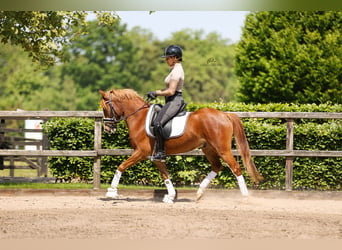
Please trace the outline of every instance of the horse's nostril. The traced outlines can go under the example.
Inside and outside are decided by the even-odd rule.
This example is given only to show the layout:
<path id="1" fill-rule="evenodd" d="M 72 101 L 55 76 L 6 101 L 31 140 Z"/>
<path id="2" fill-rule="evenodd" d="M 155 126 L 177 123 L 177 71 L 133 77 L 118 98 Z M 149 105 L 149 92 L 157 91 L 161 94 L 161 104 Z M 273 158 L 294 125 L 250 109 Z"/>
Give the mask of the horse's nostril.
<path id="1" fill-rule="evenodd" d="M 111 128 L 105 127 L 104 130 L 106 133 L 115 133 L 116 131 L 116 129 L 115 128 Z"/>

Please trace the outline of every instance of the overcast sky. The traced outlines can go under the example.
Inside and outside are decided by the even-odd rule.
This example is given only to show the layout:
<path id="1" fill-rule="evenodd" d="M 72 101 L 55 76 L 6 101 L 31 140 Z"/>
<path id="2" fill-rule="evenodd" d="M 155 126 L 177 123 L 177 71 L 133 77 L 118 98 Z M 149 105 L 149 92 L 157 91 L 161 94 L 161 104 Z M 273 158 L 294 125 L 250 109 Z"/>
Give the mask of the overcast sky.
<path id="1" fill-rule="evenodd" d="M 148 29 L 153 32 L 154 35 L 161 40 L 171 37 L 171 33 L 187 28 L 196 30 L 203 29 L 206 34 L 214 31 L 220 34 L 222 38 L 229 39 L 234 43 L 239 41 L 244 23 L 248 11 L 158 11 L 151 14 L 146 11 L 117 11 L 116 13 L 120 16 L 123 23 L 126 23 L 129 29 L 135 26 L 139 26 Z"/>

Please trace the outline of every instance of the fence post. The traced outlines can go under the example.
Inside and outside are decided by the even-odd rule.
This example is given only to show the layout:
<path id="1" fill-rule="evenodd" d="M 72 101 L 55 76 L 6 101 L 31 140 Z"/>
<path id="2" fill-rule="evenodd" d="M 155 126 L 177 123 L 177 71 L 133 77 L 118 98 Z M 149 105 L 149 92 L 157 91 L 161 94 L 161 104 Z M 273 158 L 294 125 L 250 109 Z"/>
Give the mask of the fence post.
<path id="1" fill-rule="evenodd" d="M 5 121 L 6 120 L 2 119 L 0 121 L 0 149 L 4 149 L 6 148 L 5 141 L 5 132 L 1 130 L 5 128 Z M 0 156 L 0 170 L 3 170 L 4 168 L 4 157 L 2 156 Z"/>
<path id="2" fill-rule="evenodd" d="M 101 156 L 97 155 L 98 156 L 94 157 L 93 176 L 93 189 L 97 190 L 100 189 L 101 177 Z M 94 135 L 94 150 L 98 153 L 98 150 L 101 149 L 102 125 L 102 118 L 95 118 Z"/>
<path id="3" fill-rule="evenodd" d="M 43 175 L 45 177 L 49 176 L 48 175 L 48 171 L 47 158 L 46 156 L 42 156 L 41 159 L 40 163 L 41 167 L 41 175 Z M 42 149 L 44 150 L 48 150 L 49 148 L 49 140 L 47 134 L 43 132 L 42 137 Z M 43 121 L 44 125 L 48 120 L 49 119 L 44 119 Z"/>
<path id="4" fill-rule="evenodd" d="M 295 159 L 291 156 L 287 156 L 286 159 L 286 191 L 292 191 L 293 169 L 293 159 Z M 294 130 L 294 120 L 293 118 L 289 118 L 288 120 L 287 118 L 287 125 L 286 144 L 286 150 L 291 151 L 293 151 Z"/>

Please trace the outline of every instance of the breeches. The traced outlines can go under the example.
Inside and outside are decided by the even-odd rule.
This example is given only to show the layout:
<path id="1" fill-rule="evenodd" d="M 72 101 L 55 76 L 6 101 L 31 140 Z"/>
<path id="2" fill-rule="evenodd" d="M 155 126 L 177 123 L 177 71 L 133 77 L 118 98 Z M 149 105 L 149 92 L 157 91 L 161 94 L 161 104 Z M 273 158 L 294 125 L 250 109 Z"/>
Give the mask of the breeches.
<path id="1" fill-rule="evenodd" d="M 175 116 L 176 116 L 179 111 L 181 107 L 184 102 L 183 98 L 180 96 L 176 96 L 173 100 L 168 102 L 163 106 L 161 110 L 158 114 L 155 120 L 153 125 L 157 127 L 162 127 L 171 119 Z"/>

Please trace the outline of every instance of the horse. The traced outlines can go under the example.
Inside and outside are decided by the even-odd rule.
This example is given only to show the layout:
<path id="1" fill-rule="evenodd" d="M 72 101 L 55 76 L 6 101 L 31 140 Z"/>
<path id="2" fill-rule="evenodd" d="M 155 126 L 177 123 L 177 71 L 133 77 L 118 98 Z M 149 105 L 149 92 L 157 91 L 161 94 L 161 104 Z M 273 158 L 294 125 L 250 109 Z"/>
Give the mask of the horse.
<path id="1" fill-rule="evenodd" d="M 220 159 L 225 162 L 237 179 L 238 185 L 242 196 L 248 196 L 248 190 L 240 167 L 237 161 L 235 160 L 231 150 L 232 138 L 234 137 L 243 162 L 252 181 L 257 184 L 263 180 L 262 176 L 258 171 L 252 159 L 249 146 L 241 120 L 236 114 L 223 112 L 212 108 L 202 108 L 198 110 L 190 113 L 184 134 L 179 137 L 165 140 L 165 150 L 167 155 L 177 154 L 187 152 L 197 148 L 200 148 L 211 165 L 211 171 L 203 180 L 200 184 L 196 194 L 196 200 L 200 199 L 209 184 L 224 167 Z M 118 185 L 122 174 L 126 169 L 140 161 L 149 159 L 153 152 L 155 142 L 154 138 L 148 136 L 145 130 L 145 123 L 146 117 L 150 104 L 137 94 L 137 92 L 131 89 L 114 89 L 109 91 L 98 90 L 101 96 L 100 104 L 102 108 L 104 116 L 104 128 L 105 132 L 112 133 L 116 131 L 116 126 L 120 121 L 124 120 L 127 124 L 131 146 L 133 148 L 133 152 L 129 158 L 120 164 L 116 170 L 110 186 L 107 190 L 106 197 L 118 198 Z M 163 197 L 163 202 L 168 203 L 173 203 L 176 195 L 176 193 L 168 172 L 165 162 L 153 161 L 154 165 L 159 169 L 162 178 L 167 189 L 167 194 Z"/>

